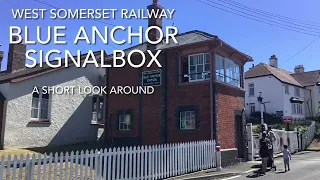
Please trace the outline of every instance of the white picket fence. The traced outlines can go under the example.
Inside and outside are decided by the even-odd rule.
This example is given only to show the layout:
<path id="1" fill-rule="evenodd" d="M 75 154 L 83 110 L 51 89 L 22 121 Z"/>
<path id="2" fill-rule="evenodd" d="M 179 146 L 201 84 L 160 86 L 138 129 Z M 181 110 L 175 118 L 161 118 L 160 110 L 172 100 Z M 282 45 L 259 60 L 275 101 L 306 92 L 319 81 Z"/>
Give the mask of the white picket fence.
<path id="1" fill-rule="evenodd" d="M 316 125 L 314 121 L 308 128 L 308 129 L 305 133 L 300 135 L 299 139 L 301 148 L 301 150 L 305 150 L 311 143 L 313 140 L 315 136 L 316 130 Z"/>
<path id="2" fill-rule="evenodd" d="M 19 160 L 16 155 L 5 160 L 4 156 L 1 157 L 0 170 L 0 177 L 4 180 L 65 180 L 77 179 L 96 180 L 140 179 L 161 179 L 185 174 L 211 168 L 216 167 L 216 161 L 215 140 L 210 141 L 206 141 L 171 144 L 152 146 L 144 146 L 95 150 L 83 152 L 60 153 L 50 154 L 27 155 L 25 158 L 22 154 Z"/>

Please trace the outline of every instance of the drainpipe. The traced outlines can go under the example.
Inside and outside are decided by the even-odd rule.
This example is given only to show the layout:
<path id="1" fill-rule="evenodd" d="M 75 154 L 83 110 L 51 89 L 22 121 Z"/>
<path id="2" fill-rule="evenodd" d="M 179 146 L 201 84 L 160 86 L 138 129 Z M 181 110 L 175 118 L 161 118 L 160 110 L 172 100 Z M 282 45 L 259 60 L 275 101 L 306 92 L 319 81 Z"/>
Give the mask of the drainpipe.
<path id="1" fill-rule="evenodd" d="M 309 90 L 310 96 L 308 101 L 307 102 L 308 107 L 307 105 L 310 115 L 312 116 L 310 116 L 313 121 L 313 108 L 312 95 L 312 90 L 308 89 L 306 90 Z M 311 110 L 310 112 L 309 101 L 311 101 Z"/>
<path id="2" fill-rule="evenodd" d="M 214 73 L 215 53 L 219 48 L 223 46 L 223 44 L 221 40 L 219 40 L 219 45 L 209 52 L 212 60 L 210 76 L 211 77 L 210 84 L 210 96 L 211 114 L 210 112 L 211 118 L 211 129 L 212 127 L 211 134 L 211 139 L 216 140 L 216 143 L 218 143 L 218 134 L 217 129 L 218 131 L 217 124 L 217 116 L 216 97 L 216 87 L 212 87 L 215 85 L 213 84 L 214 78 Z"/>

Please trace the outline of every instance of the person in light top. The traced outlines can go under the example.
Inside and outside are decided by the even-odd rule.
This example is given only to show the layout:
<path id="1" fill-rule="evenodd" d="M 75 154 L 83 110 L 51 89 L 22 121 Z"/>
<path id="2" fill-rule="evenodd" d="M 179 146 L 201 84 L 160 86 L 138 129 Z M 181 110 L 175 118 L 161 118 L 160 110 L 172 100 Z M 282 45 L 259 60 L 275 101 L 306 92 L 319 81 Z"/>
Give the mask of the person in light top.
<path id="1" fill-rule="evenodd" d="M 289 150 L 287 145 L 284 145 L 283 154 L 283 158 L 284 162 L 285 172 L 290 171 L 290 166 L 291 154 Z"/>

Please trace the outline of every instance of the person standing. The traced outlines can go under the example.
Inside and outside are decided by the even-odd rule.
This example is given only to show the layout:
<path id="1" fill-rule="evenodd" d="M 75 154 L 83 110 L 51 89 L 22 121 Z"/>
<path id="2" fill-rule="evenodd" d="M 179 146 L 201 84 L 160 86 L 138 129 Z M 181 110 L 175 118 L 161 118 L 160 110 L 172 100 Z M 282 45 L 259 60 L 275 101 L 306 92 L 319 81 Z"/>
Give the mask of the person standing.
<path id="1" fill-rule="evenodd" d="M 260 140 L 260 149 L 259 153 L 262 161 L 262 172 L 260 173 L 265 174 L 266 174 L 267 166 L 268 157 L 269 155 L 268 146 L 270 142 L 270 141 L 267 137 L 266 131 L 262 133 L 262 138 Z"/>
<path id="2" fill-rule="evenodd" d="M 283 158 L 284 162 L 285 172 L 287 172 L 287 170 L 290 171 L 290 165 L 291 155 L 290 150 L 289 150 L 287 145 L 284 145 L 283 154 Z"/>
<path id="3" fill-rule="evenodd" d="M 276 171 L 276 166 L 274 164 L 274 142 L 276 141 L 276 137 L 273 131 L 272 130 L 271 126 L 268 126 L 268 132 L 267 137 L 270 141 L 271 148 L 269 148 L 269 157 L 272 161 L 272 168 L 275 168 Z"/>

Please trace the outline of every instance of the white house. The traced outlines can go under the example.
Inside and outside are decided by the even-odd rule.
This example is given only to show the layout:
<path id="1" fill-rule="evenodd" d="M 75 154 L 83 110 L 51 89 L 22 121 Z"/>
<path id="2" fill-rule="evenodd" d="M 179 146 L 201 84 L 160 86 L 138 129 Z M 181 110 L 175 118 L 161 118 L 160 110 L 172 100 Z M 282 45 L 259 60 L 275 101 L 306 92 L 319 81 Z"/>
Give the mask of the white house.
<path id="1" fill-rule="evenodd" d="M 55 146 L 71 144 L 92 142 L 96 141 L 103 131 L 103 113 L 102 108 L 104 99 L 100 96 L 83 95 L 78 93 L 70 94 L 46 94 L 42 93 L 40 88 L 44 86 L 53 86 L 57 87 L 74 86 L 79 87 L 99 85 L 103 85 L 104 70 L 96 68 L 93 64 L 89 65 L 85 68 L 78 68 L 74 66 L 66 68 L 65 67 L 53 69 L 48 66 L 31 68 L 25 69 L 25 56 L 26 46 L 24 44 L 10 45 L 9 49 L 7 70 L 0 73 L 0 102 L 1 148 L 27 148 L 34 147 Z M 40 89 L 40 93 L 32 93 L 35 86 Z M 102 54 L 100 52 L 95 54 L 96 58 Z"/>
<path id="2" fill-rule="evenodd" d="M 264 113 L 265 112 L 279 116 L 288 116 L 293 118 L 291 119 L 301 120 L 307 117 L 314 117 L 319 108 L 319 87 L 316 86 L 317 79 L 319 78 L 319 71 L 305 72 L 302 65 L 296 66 L 294 72 L 287 71 L 278 67 L 278 60 L 274 54 L 270 59 L 270 64 L 261 63 L 249 69 L 245 74 L 245 87 L 246 93 L 245 97 L 246 105 L 246 115 L 248 118 L 253 111 L 260 111 L 260 104 L 257 100 L 261 93 L 265 107 Z"/>
<path id="3" fill-rule="evenodd" d="M 291 75 L 304 86 L 305 90 L 305 101 L 308 102 L 304 105 L 306 105 L 306 117 L 315 118 L 319 118 L 320 114 L 320 70 L 305 72 L 303 66 L 297 66 L 295 69 L 296 72 Z"/>

